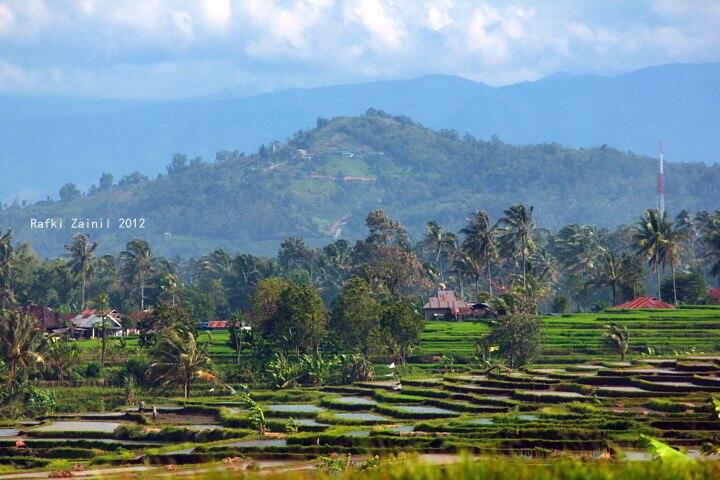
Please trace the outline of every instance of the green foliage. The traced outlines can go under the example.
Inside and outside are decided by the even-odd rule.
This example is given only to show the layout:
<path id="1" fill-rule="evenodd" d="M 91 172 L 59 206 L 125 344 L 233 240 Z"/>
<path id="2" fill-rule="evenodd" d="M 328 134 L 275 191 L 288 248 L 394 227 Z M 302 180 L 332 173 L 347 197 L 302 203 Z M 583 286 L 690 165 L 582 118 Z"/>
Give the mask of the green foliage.
<path id="1" fill-rule="evenodd" d="M 35 417 L 44 415 L 55 412 L 57 408 L 57 399 L 55 393 L 50 390 L 32 387 L 24 394 L 24 414 L 30 417 Z"/>
<path id="2" fill-rule="evenodd" d="M 541 319 L 535 315 L 524 313 L 517 313 L 500 317 L 493 323 L 489 338 L 490 342 L 499 347 L 498 353 L 507 363 L 512 368 L 517 368 L 533 361 L 540 353 L 542 346 Z"/>
<path id="3" fill-rule="evenodd" d="M 423 317 L 409 301 L 402 298 L 398 298 L 385 305 L 382 312 L 381 320 L 381 324 L 384 330 L 388 332 L 390 336 L 398 348 L 400 361 L 405 364 L 408 352 L 410 348 L 418 344 L 423 330 Z"/>
<path id="4" fill-rule="evenodd" d="M 696 463 L 694 459 L 658 440 L 647 435 L 641 434 L 640 437 L 641 445 L 657 459 L 663 462 L 678 465 L 686 465 Z"/>
<path id="5" fill-rule="evenodd" d="M 341 350 L 349 353 L 356 352 L 362 353 L 366 357 L 370 354 L 372 346 L 369 340 L 373 338 L 372 332 L 377 333 L 380 328 L 380 321 L 381 307 L 368 283 L 361 278 L 353 277 L 343 287 L 335 301 L 330 319 L 329 327 L 332 341 L 338 343 Z"/>
<path id="6" fill-rule="evenodd" d="M 708 302 L 708 290 L 709 286 L 704 274 L 697 272 L 689 272 L 676 274 L 675 287 L 677 291 L 677 298 L 679 302 L 691 304 L 702 304 Z M 665 278 L 661 283 L 661 289 L 662 297 L 668 299 L 673 298 L 673 282 L 672 278 Z"/>

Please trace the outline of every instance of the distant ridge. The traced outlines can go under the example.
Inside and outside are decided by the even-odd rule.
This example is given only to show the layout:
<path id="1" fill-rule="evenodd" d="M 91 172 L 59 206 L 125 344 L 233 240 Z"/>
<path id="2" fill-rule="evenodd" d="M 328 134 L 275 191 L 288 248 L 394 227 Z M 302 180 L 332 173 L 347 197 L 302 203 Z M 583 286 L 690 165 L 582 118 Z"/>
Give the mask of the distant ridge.
<path id="1" fill-rule="evenodd" d="M 161 170 L 173 152 L 180 151 L 210 159 L 222 148 L 255 151 L 260 144 L 286 138 L 298 129 L 311 127 L 318 116 L 357 115 L 372 107 L 406 115 L 430 127 L 456 129 L 488 140 L 494 133 L 507 142 L 518 144 L 552 142 L 587 148 L 602 145 L 654 156 L 659 139 L 666 143 L 668 160 L 713 163 L 720 160 L 720 64 L 709 64 L 680 64 L 651 67 L 611 77 L 561 75 L 499 88 L 448 75 L 427 75 L 416 79 L 384 81 L 306 89 L 292 89 L 249 97 L 219 96 L 160 102 L 126 102 L 55 98 L 27 98 L 0 95 L 0 168 L 9 174 L 0 176 L 0 199 L 39 198 L 57 194 L 58 187 L 69 180 L 87 188 L 104 170 L 120 175 L 136 170 L 153 176 Z"/>
<path id="2" fill-rule="evenodd" d="M 194 256 L 221 247 L 234 251 L 271 254 L 287 236 L 300 236 L 316 246 L 340 237 L 352 241 L 365 233 L 364 219 L 369 211 L 383 209 L 401 220 L 416 236 L 432 218 L 447 228 L 459 229 L 473 209 L 484 208 L 496 219 L 510 204 L 521 202 L 535 206 L 535 219 L 543 228 L 556 229 L 568 223 L 588 223 L 610 227 L 635 221 L 642 210 L 655 205 L 656 162 L 648 157 L 625 153 L 603 146 L 591 149 L 577 149 L 554 143 L 520 146 L 509 145 L 494 137 L 487 142 L 446 129 L 433 131 L 404 116 L 394 116 L 371 108 L 365 115 L 317 120 L 315 129 L 297 131 L 287 142 L 269 144 L 250 156 L 226 151 L 213 164 L 177 158 L 167 173 L 154 180 L 135 179 L 109 186 L 74 200 L 41 202 L 26 207 L 16 206 L 0 210 L 0 227 L 13 227 L 17 240 L 30 241 L 43 255 L 57 256 L 72 237 L 71 218 L 110 219 L 112 229 L 81 230 L 99 242 L 103 251 L 115 252 L 133 237 L 146 238 L 160 254 Z M 720 165 L 671 163 L 667 165 L 669 212 L 720 208 Z M 65 229 L 30 229 L 30 219 L 65 218 Z M 117 219 L 143 219 L 142 228 L 119 229 Z"/>

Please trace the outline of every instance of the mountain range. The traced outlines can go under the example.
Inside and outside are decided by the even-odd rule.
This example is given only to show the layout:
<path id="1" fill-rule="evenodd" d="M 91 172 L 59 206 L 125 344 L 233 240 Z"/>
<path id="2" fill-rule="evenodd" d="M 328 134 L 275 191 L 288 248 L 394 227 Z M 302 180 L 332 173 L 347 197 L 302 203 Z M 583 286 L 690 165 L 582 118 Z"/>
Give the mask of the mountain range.
<path id="1" fill-rule="evenodd" d="M 720 149 L 720 64 L 680 64 L 652 67 L 610 77 L 561 75 L 502 87 L 493 87 L 454 76 L 431 75 L 413 79 L 279 91 L 245 98 L 227 94 L 199 98 L 159 102 L 0 95 L 0 183 L 0 201 L 57 197 L 58 187 L 69 181 L 87 189 L 105 170 L 119 176 L 137 170 L 152 177 L 164 168 L 174 151 L 212 159 L 218 150 L 256 151 L 259 145 L 291 136 L 293 132 L 314 126 L 317 117 L 359 115 L 371 107 L 410 117 L 433 129 L 452 129 L 488 140 L 494 134 L 507 143 L 520 144 L 551 142 L 588 148 L 604 145 L 644 155 L 655 155 L 659 140 L 665 141 L 669 161 L 715 163 Z"/>

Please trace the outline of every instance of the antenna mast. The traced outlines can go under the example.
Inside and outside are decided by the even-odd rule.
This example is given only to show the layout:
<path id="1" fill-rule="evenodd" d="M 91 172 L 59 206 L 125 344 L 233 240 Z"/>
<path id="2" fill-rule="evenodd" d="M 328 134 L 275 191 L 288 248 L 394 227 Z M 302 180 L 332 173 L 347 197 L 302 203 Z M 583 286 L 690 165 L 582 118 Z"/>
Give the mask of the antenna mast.
<path id="1" fill-rule="evenodd" d="M 660 217 L 663 218 L 665 211 L 665 185 L 664 162 L 664 144 L 661 142 L 659 145 L 659 165 L 658 188 L 658 202 Z"/>

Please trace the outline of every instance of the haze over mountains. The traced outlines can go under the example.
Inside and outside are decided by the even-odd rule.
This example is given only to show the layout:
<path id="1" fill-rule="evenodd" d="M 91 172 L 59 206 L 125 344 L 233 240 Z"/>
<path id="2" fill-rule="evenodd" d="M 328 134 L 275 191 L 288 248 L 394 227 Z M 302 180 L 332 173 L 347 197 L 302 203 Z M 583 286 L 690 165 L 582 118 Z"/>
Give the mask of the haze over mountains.
<path id="1" fill-rule="evenodd" d="M 486 139 L 495 134 L 510 144 L 553 142 L 580 147 L 607 145 L 620 150 L 655 156 L 659 139 L 667 144 L 667 158 L 672 161 L 715 163 L 720 156 L 720 64 L 678 65 L 652 67 L 612 77 L 557 75 L 546 79 L 497 88 L 452 76 L 434 75 L 413 79 L 282 91 L 251 97 L 218 96 L 156 103 L 56 98 L 29 98 L 0 95 L 0 170 L 0 200 L 39 199 L 57 195 L 58 186 L 71 181 L 84 188 L 95 182 L 103 171 L 113 172 L 118 177 L 136 170 L 152 176 L 163 170 L 173 151 L 213 159 L 217 150 L 257 151 L 259 144 L 286 138 L 299 129 L 313 127 L 318 116 L 358 115 L 371 107 L 402 115 L 433 128 L 450 128 Z"/>
<path id="2" fill-rule="evenodd" d="M 334 238 L 357 239 L 365 234 L 364 220 L 369 211 L 382 208 L 403 222 L 416 237 L 429 220 L 436 220 L 444 227 L 458 230 L 473 209 L 486 208 L 494 220 L 510 205 L 519 201 L 535 207 L 535 218 L 540 226 L 554 230 L 569 222 L 611 226 L 635 221 L 643 210 L 655 205 L 656 161 L 650 158 L 621 152 L 606 146 L 580 150 L 552 143 L 517 147 L 494 138 L 487 142 L 449 130 L 431 130 L 405 117 L 370 109 L 365 115 L 318 120 L 315 128 L 295 133 L 287 142 L 273 144 L 252 155 L 227 152 L 210 164 L 177 156 L 165 174 L 153 180 L 137 178 L 117 184 L 105 183 L 88 196 L 66 195 L 63 201 L 45 201 L 25 207 L 13 206 L 0 210 L 0 227 L 12 227 L 18 240 L 29 240 L 42 255 L 60 255 L 74 233 L 89 233 L 105 252 L 118 252 L 129 239 L 146 238 L 160 254 L 190 256 L 207 253 L 218 247 L 257 254 L 272 254 L 287 236 L 301 236 L 314 246 L 331 242 Z M 720 208 L 720 165 L 672 163 L 667 166 L 669 211 Z M 72 218 L 109 221 L 109 227 L 72 229 Z M 64 228 L 32 228 L 31 219 L 64 218 Z M 130 219 L 130 228 L 120 228 L 119 218 Z"/>

